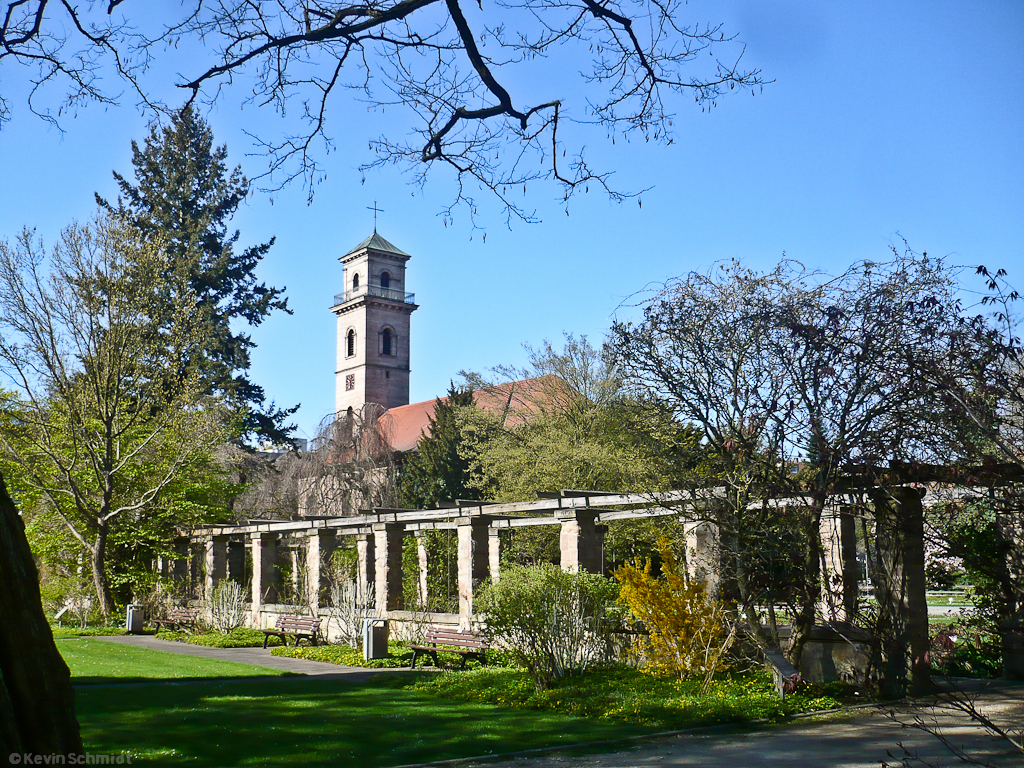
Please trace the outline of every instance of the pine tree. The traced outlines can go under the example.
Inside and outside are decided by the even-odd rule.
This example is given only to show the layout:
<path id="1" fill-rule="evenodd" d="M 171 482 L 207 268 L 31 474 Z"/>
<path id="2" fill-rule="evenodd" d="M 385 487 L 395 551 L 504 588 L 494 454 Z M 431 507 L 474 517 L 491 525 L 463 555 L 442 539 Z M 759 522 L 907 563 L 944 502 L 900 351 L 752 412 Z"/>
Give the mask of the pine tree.
<path id="1" fill-rule="evenodd" d="M 289 311 L 283 288 L 274 288 L 258 281 L 254 271 L 275 240 L 236 251 L 240 232 L 229 233 L 228 224 L 251 188 L 240 167 L 228 171 L 226 146 L 214 147 L 211 127 L 188 106 L 173 115 L 168 126 L 152 125 L 142 147 L 132 141 L 134 182 L 114 171 L 120 193 L 115 206 L 96 195 L 99 206 L 125 217 L 145 232 L 161 235 L 167 243 L 169 285 L 187 285 L 195 295 L 198 311 L 185 318 L 171 312 L 171 296 L 156 313 L 157 322 L 170 338 L 187 323 L 189 331 L 205 338 L 205 360 L 181 360 L 181 369 L 200 363 L 207 393 L 220 395 L 246 413 L 242 433 L 280 443 L 294 427 L 284 423 L 297 408 L 279 409 L 272 402 L 268 404 L 263 389 L 249 379 L 250 353 L 254 343 L 248 334 L 237 329 L 240 321 L 255 328 L 274 310 Z"/>
<path id="2" fill-rule="evenodd" d="M 399 482 L 400 495 L 406 504 L 415 508 L 433 508 L 444 502 L 451 502 L 457 499 L 479 499 L 478 490 L 469 487 L 470 473 L 469 461 L 459 454 L 462 440 L 457 417 L 460 408 L 474 405 L 473 390 L 461 389 L 451 383 L 447 398 L 435 400 L 434 414 L 429 419 L 429 434 L 425 434 L 420 440 L 415 453 L 408 457 L 402 467 Z"/>

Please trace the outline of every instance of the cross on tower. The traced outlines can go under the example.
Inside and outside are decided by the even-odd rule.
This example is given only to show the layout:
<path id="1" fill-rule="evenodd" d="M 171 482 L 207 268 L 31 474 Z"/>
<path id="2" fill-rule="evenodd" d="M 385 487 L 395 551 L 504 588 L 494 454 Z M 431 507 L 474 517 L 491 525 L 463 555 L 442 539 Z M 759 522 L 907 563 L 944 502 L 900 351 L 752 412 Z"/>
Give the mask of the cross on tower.
<path id="1" fill-rule="evenodd" d="M 377 207 L 377 202 L 375 199 L 373 207 L 367 207 L 367 210 L 371 210 L 374 211 L 374 231 L 376 234 L 377 228 L 377 214 L 385 211 Z"/>

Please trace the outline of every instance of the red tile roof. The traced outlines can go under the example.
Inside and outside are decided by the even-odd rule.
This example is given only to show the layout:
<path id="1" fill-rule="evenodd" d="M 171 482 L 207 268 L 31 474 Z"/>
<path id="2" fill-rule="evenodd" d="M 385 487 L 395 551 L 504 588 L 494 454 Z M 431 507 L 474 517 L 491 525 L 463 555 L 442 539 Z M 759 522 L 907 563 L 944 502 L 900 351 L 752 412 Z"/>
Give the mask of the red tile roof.
<path id="1" fill-rule="evenodd" d="M 506 423 L 511 426 L 521 423 L 567 389 L 568 385 L 557 376 L 550 374 L 542 377 L 512 382 L 474 391 L 474 399 L 477 406 L 486 410 L 496 412 L 507 412 Z M 429 418 L 433 416 L 436 399 L 390 408 L 382 414 L 378 422 L 382 432 L 395 451 L 406 452 L 414 450 L 422 436 L 429 433 Z M 440 397 L 440 401 L 446 401 L 448 397 Z"/>

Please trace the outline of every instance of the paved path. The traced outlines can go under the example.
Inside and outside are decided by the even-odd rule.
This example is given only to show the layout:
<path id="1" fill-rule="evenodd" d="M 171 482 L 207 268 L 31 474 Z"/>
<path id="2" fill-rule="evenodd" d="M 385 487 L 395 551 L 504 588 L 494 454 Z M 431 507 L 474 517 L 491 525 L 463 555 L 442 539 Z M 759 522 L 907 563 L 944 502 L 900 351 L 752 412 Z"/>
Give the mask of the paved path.
<path id="1" fill-rule="evenodd" d="M 372 669 L 352 667 L 301 659 L 271 655 L 270 649 L 256 648 L 215 648 L 174 641 L 169 641 L 146 635 L 145 636 L 94 636 L 93 639 L 180 654 L 235 662 L 276 669 L 303 675 L 359 681 L 384 673 L 402 673 L 403 669 Z"/>
<path id="2" fill-rule="evenodd" d="M 875 709 L 862 709 L 798 719 L 790 724 L 747 730 L 732 726 L 706 729 L 636 743 L 631 747 L 610 754 L 523 756 L 504 761 L 464 761 L 463 765 L 491 768 L 660 768 L 664 766 L 714 768 L 878 768 L 886 761 L 893 766 L 903 766 L 900 742 L 927 763 L 913 762 L 909 765 L 964 766 L 932 735 L 900 723 L 912 724 L 916 715 L 924 722 L 937 726 L 954 743 L 965 747 L 973 757 L 991 761 L 979 764 L 1019 768 L 1024 765 L 1024 754 L 1010 750 L 1006 743 L 993 738 L 963 715 L 941 708 L 924 706 L 913 710 L 904 709 L 897 712 L 898 723 Z M 979 694 L 984 713 L 1001 726 L 1024 730 L 1024 685 L 1003 685 Z"/>

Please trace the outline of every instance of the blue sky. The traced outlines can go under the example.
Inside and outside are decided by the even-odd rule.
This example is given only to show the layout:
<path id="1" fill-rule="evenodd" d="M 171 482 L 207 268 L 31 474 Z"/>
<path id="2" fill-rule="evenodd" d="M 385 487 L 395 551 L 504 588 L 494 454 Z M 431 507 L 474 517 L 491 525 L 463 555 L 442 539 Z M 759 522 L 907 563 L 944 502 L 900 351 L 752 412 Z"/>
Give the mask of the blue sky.
<path id="1" fill-rule="evenodd" d="M 1018 287 L 1024 285 L 1024 8 L 1021 2 L 698 2 L 682 6 L 689 19 L 720 22 L 747 45 L 744 61 L 775 81 L 755 97 L 731 94 L 706 115 L 684 98 L 676 105 L 675 142 L 669 147 L 634 141 L 607 143 L 601 130 L 586 137 L 590 158 L 615 171 L 621 189 L 651 189 L 637 199 L 614 205 L 593 190 L 564 206 L 556 188 L 533 184 L 527 196 L 543 223 L 506 227 L 500 211 L 478 194 L 486 239 L 462 215 L 446 228 L 438 214 L 450 188 L 441 175 L 421 191 L 396 169 L 367 173 L 364 184 L 356 167 L 368 158 L 367 141 L 387 117 L 367 114 L 362 104 L 338 104 L 331 127 L 339 148 L 328 157 L 329 176 L 309 205 L 299 185 L 271 195 L 255 194 L 235 219 L 245 244 L 278 238 L 260 271 L 263 280 L 287 287 L 294 315 L 274 317 L 256 331 L 252 375 L 280 405 L 300 404 L 300 434 L 311 434 L 321 417 L 333 410 L 334 318 L 328 310 L 343 275 L 337 259 L 373 231 L 373 201 L 384 209 L 379 232 L 411 255 L 407 283 L 421 307 L 412 317 L 412 401 L 441 395 L 458 370 L 526 362 L 522 344 L 560 337 L 563 330 L 600 340 L 614 315 L 629 317 L 631 296 L 652 284 L 734 257 L 767 269 L 784 254 L 811 266 L 837 272 L 860 258 L 882 259 L 902 235 L 914 249 L 962 263 L 1005 267 Z M 0 237 L 11 237 L 26 224 L 50 242 L 66 223 L 92 215 L 93 193 L 116 194 L 110 171 L 130 172 L 130 140 L 144 137 L 147 118 L 127 101 L 121 108 L 88 107 L 64 123 L 65 134 L 48 127 L 15 103 L 14 120 L 0 132 Z M 224 105 L 206 115 L 231 158 L 253 177 L 263 168 L 243 130 L 273 125 L 273 112 Z M 17 87 L 0 81 L 8 95 Z"/>

